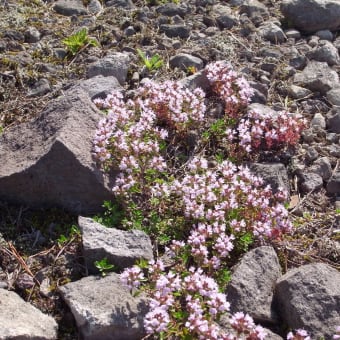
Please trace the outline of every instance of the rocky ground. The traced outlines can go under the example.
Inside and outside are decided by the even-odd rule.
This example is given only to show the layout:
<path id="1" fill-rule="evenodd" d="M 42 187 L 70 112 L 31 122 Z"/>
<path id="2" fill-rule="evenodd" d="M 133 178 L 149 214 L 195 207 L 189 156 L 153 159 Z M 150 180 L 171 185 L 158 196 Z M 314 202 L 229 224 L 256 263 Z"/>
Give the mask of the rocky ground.
<path id="1" fill-rule="evenodd" d="M 280 155 L 272 154 L 256 161 L 260 163 L 280 163 L 275 170 L 253 165 L 255 170 L 273 183 L 284 185 L 290 192 L 290 214 L 297 228 L 292 235 L 273 245 L 278 255 L 283 272 L 311 263 L 324 263 L 328 269 L 316 267 L 315 272 L 336 277 L 340 267 L 340 80 L 340 5 L 337 0 L 282 1 L 278 0 L 241 0 L 219 1 L 210 0 L 168 1 L 94 0 L 50 1 L 0 0 L 0 163 L 0 233 L 3 237 L 0 250 L 0 285 L 18 294 L 41 311 L 54 317 L 59 326 L 58 339 L 76 339 L 79 335 L 91 339 L 86 330 L 78 332 L 75 319 L 61 295 L 73 294 L 58 290 L 63 284 L 88 276 L 87 258 L 78 229 L 78 213 L 91 215 L 110 194 L 103 185 L 99 189 L 90 154 L 84 155 L 99 117 L 89 99 L 109 93 L 111 88 L 121 88 L 127 91 L 136 89 L 146 76 L 158 81 L 194 76 L 208 63 L 217 60 L 228 60 L 248 79 L 255 92 L 252 105 L 263 105 L 261 109 L 284 110 L 301 113 L 309 122 L 297 148 Z M 73 51 L 63 41 L 85 27 L 88 32 L 84 41 Z M 59 187 L 50 178 L 59 176 L 61 170 L 68 181 L 61 190 L 68 201 L 56 195 L 53 189 Z M 150 59 L 157 54 L 164 63 L 160 66 L 146 67 L 138 53 L 138 48 Z M 92 194 L 82 193 L 83 205 L 79 210 L 74 204 L 85 182 Z M 61 119 L 56 112 L 72 112 L 75 121 Z M 36 190 L 42 175 L 48 171 L 45 186 Z M 59 144 L 77 155 L 77 162 L 73 161 Z M 271 321 L 271 328 L 282 335 L 284 330 Z M 66 160 L 56 170 L 52 165 L 61 157 Z M 27 185 L 29 176 L 38 174 L 38 179 Z M 55 131 L 63 131 L 57 136 L 58 146 L 53 138 Z M 55 337 L 52 330 L 46 339 Z M 83 169 L 91 169 L 91 175 Z M 72 174 L 79 170 L 77 178 Z M 318 4 L 326 2 L 325 8 Z M 278 285 L 283 286 L 284 278 Z"/>

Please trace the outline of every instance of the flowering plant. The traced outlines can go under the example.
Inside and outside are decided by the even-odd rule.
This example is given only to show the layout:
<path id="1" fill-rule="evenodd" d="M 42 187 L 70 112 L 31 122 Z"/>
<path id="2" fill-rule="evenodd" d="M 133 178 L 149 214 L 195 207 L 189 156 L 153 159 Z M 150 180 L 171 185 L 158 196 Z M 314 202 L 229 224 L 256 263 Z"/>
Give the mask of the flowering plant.
<path id="1" fill-rule="evenodd" d="M 224 116 L 211 121 L 207 116 L 206 98 L 203 90 L 187 90 L 177 82 L 166 82 L 160 85 L 150 81 L 136 91 L 135 97 L 125 101 L 122 93 L 116 91 L 104 100 L 97 100 L 95 104 L 107 110 L 107 115 L 100 121 L 94 141 L 94 156 L 104 169 L 119 171 L 113 191 L 124 210 L 125 216 L 123 223 L 126 227 L 141 228 L 149 234 L 160 251 L 165 251 L 172 260 L 172 266 L 166 267 L 161 260 L 126 269 L 121 275 L 122 281 L 131 289 L 143 289 L 150 297 L 150 311 L 145 318 L 145 328 L 148 334 L 158 334 L 160 338 L 211 339 L 264 339 L 263 328 L 255 325 L 251 317 L 242 313 L 230 314 L 224 290 L 229 278 L 228 261 L 239 240 L 256 238 L 261 241 L 278 238 L 292 228 L 283 204 L 287 196 L 280 190 L 275 194 L 245 167 L 236 165 L 223 157 L 238 156 L 244 159 L 248 151 L 284 147 L 287 143 L 296 144 L 302 128 L 295 116 L 268 117 L 255 112 L 244 112 L 253 92 L 246 80 L 238 75 L 228 64 L 217 62 L 207 66 L 206 73 L 214 93 L 224 105 Z M 186 137 L 192 133 L 201 136 L 214 151 L 224 148 L 222 156 L 210 151 L 198 140 L 196 145 L 188 145 Z M 230 330 L 226 330 L 221 324 L 224 315 Z"/>

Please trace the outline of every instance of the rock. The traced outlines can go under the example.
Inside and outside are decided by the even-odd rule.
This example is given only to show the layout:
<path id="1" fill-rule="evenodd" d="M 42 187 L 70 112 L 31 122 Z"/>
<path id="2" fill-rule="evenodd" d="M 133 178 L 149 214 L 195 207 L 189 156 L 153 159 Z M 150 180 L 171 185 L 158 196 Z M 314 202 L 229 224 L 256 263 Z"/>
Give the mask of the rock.
<path id="1" fill-rule="evenodd" d="M 300 31 L 299 31 L 295 29 L 288 29 L 284 32 L 288 40 L 290 38 L 296 39 L 300 39 L 301 38 L 301 34 Z"/>
<path id="2" fill-rule="evenodd" d="M 30 43 L 35 43 L 39 41 L 41 37 L 41 35 L 39 31 L 34 27 L 28 27 L 25 32 L 24 34 L 25 36 L 25 42 Z"/>
<path id="3" fill-rule="evenodd" d="M 179 83 L 185 87 L 190 89 L 193 90 L 197 88 L 201 88 L 202 90 L 207 92 L 211 87 L 208 79 L 205 74 L 203 70 L 202 70 L 188 77 L 186 77 L 180 80 Z"/>
<path id="4" fill-rule="evenodd" d="M 275 289 L 274 301 L 277 312 L 290 329 L 304 329 L 309 332 L 312 339 L 324 337 L 327 339 L 331 339 L 337 326 L 339 325 L 340 305 L 340 273 L 335 269 L 323 263 L 313 263 L 290 270 L 278 280 Z"/>
<path id="5" fill-rule="evenodd" d="M 340 2 L 337 0 L 284 0 L 281 4 L 281 9 L 286 21 L 290 22 L 294 27 L 307 33 L 312 33 L 321 30 L 327 29 L 334 32 L 340 28 Z"/>
<path id="6" fill-rule="evenodd" d="M 63 96 L 49 103 L 48 107 L 36 120 L 16 126 L 0 135 L 0 164 L 0 200 L 27 205 L 34 208 L 53 207 L 57 206 L 76 213 L 91 213 L 101 210 L 103 200 L 108 200 L 112 198 L 107 179 L 103 175 L 97 168 L 91 156 L 92 142 L 97 123 L 102 116 L 85 92 L 80 89 L 74 89 Z"/>
<path id="7" fill-rule="evenodd" d="M 312 191 L 317 190 L 323 187 L 323 180 L 321 176 L 320 175 L 313 172 L 307 172 L 301 174 L 302 183 L 301 184 L 301 189 L 304 193 L 308 193 Z"/>
<path id="8" fill-rule="evenodd" d="M 308 163 L 312 162 L 318 158 L 319 154 L 317 150 L 313 147 L 308 147 L 306 151 L 306 155 L 305 156 L 306 160 Z"/>
<path id="9" fill-rule="evenodd" d="M 263 179 L 266 185 L 270 185 L 274 193 L 278 191 L 279 187 L 285 191 L 289 194 L 290 191 L 288 175 L 286 167 L 280 163 L 254 163 L 250 165 L 250 168 L 255 174 Z"/>
<path id="10" fill-rule="evenodd" d="M 306 56 L 302 55 L 298 55 L 291 58 L 290 57 L 289 64 L 290 66 L 295 68 L 297 70 L 302 70 L 307 64 L 307 60 Z"/>
<path id="11" fill-rule="evenodd" d="M 289 95 L 294 99 L 301 99 L 310 96 L 312 93 L 313 92 L 309 90 L 302 87 L 298 86 L 292 84 L 292 85 L 289 86 L 288 91 Z"/>
<path id="12" fill-rule="evenodd" d="M 8 29 L 3 33 L 4 35 L 4 37 L 17 41 L 22 42 L 24 42 L 25 37 L 24 34 L 19 31 L 10 29 Z"/>
<path id="13" fill-rule="evenodd" d="M 0 289 L 0 339 L 19 339 L 26 340 L 31 339 L 48 340 L 57 339 L 57 323 L 53 318 L 43 313 L 29 303 L 26 302 L 15 293 L 4 289 Z"/>
<path id="14" fill-rule="evenodd" d="M 101 98 L 103 99 L 107 97 L 113 90 L 122 90 L 122 89 L 116 77 L 111 76 L 106 77 L 99 75 L 85 80 L 81 80 L 76 86 L 80 87 L 88 94 L 92 101 L 97 98 Z"/>
<path id="15" fill-rule="evenodd" d="M 322 40 L 334 41 L 333 40 L 333 33 L 329 30 L 320 30 L 318 31 L 314 34 Z"/>
<path id="16" fill-rule="evenodd" d="M 96 76 L 101 75 L 105 77 L 112 76 L 116 78 L 121 85 L 125 83 L 127 75 L 130 60 L 129 56 L 125 53 L 116 52 L 112 54 L 89 65 L 87 71 L 87 78 L 91 78 Z"/>
<path id="17" fill-rule="evenodd" d="M 86 9 L 84 6 L 83 2 L 80 0 L 57 0 L 53 8 L 57 13 L 63 15 L 67 16 L 80 15 L 84 15 L 88 14 Z"/>
<path id="18" fill-rule="evenodd" d="M 335 194 L 339 196 L 340 194 L 340 169 L 338 168 L 332 175 L 330 179 L 327 184 L 326 188 L 328 193 L 331 194 Z"/>
<path id="19" fill-rule="evenodd" d="M 240 14 L 246 13 L 248 17 L 252 18 L 252 19 L 257 17 L 260 16 L 264 18 L 265 18 L 269 17 L 269 13 L 267 7 L 259 1 L 257 0 L 244 0 L 240 7 Z"/>
<path id="20" fill-rule="evenodd" d="M 73 314 L 80 332 L 83 340 L 112 340 L 137 340 L 142 339 L 145 334 L 143 327 L 143 318 L 148 310 L 146 299 L 141 296 L 133 297 L 129 290 L 122 285 L 118 274 L 112 273 L 104 277 L 86 277 L 78 281 L 67 284 L 58 288 L 61 295 L 71 310 Z"/>
<path id="21" fill-rule="evenodd" d="M 270 41 L 271 43 L 278 44 L 283 43 L 286 39 L 286 37 L 284 33 L 280 27 L 273 23 L 266 23 L 266 24 L 260 27 L 259 30 L 259 34 L 266 40 Z"/>
<path id="22" fill-rule="evenodd" d="M 326 120 L 324 116 L 320 113 L 316 113 L 311 121 L 311 126 L 320 127 L 321 129 L 325 129 L 326 127 Z"/>
<path id="23" fill-rule="evenodd" d="M 132 1 L 133 0 L 108 0 L 110 1 L 106 1 L 105 5 L 108 7 L 110 7 L 123 8 L 127 10 L 132 9 L 135 7 Z"/>
<path id="24" fill-rule="evenodd" d="M 327 117 L 327 126 L 330 131 L 336 133 L 340 133 L 340 106 L 339 106 L 332 108 L 327 114 L 326 119 Z"/>
<path id="25" fill-rule="evenodd" d="M 188 8 L 184 5 L 186 4 L 177 4 L 170 2 L 169 3 L 165 3 L 164 5 L 159 6 L 156 8 L 156 12 L 160 13 L 162 15 L 166 16 L 173 17 L 177 15 L 183 18 L 184 18 L 188 11 Z"/>
<path id="26" fill-rule="evenodd" d="M 178 25 L 162 24 L 159 29 L 161 33 L 165 33 L 166 36 L 170 38 L 178 37 L 183 39 L 187 39 L 189 37 L 190 33 L 190 28 L 184 25 Z"/>
<path id="27" fill-rule="evenodd" d="M 135 264 L 137 260 L 143 258 L 147 260 L 153 259 L 152 247 L 150 239 L 145 233 L 139 230 L 124 231 L 113 228 L 108 228 L 96 222 L 89 218 L 79 217 L 78 222 L 82 233 L 83 249 L 83 253 L 87 267 L 91 273 L 97 273 L 98 269 L 94 266 L 94 262 L 101 260 L 106 257 L 108 261 L 120 269 L 126 268 Z"/>
<path id="28" fill-rule="evenodd" d="M 336 71 L 332 70 L 325 62 L 310 61 L 301 73 L 294 74 L 293 83 L 309 89 L 312 91 L 317 91 L 324 95 L 325 94 L 339 83 L 339 77 Z"/>
<path id="29" fill-rule="evenodd" d="M 338 106 L 340 106 L 340 87 L 332 89 L 331 90 L 327 92 L 327 98 L 329 102 L 333 105 Z"/>
<path id="30" fill-rule="evenodd" d="M 271 306 L 272 305 L 273 291 L 276 281 L 281 275 L 281 269 L 278 258 L 273 248 L 268 246 L 263 246 L 246 253 L 233 271 L 231 280 L 227 288 L 227 298 L 231 305 L 231 313 L 242 311 L 252 316 L 256 322 L 267 322 L 276 323 L 277 317 Z"/>
<path id="31" fill-rule="evenodd" d="M 210 13 L 213 19 L 214 20 L 215 20 L 217 25 L 222 29 L 230 29 L 237 24 L 237 20 L 235 16 L 231 10 L 229 6 L 221 5 L 222 4 L 217 4 L 213 6 L 212 7 Z"/>
<path id="32" fill-rule="evenodd" d="M 199 58 L 188 54 L 182 53 L 180 53 L 173 57 L 171 57 L 169 63 L 172 68 L 177 68 L 175 67 L 182 69 L 183 71 L 187 71 L 188 67 L 193 67 L 198 70 L 202 69 L 203 67 L 203 61 Z"/>
<path id="33" fill-rule="evenodd" d="M 310 59 L 311 59 L 322 62 L 327 62 L 329 66 L 331 66 L 336 65 L 340 63 L 340 59 L 338 51 L 336 47 L 330 42 L 326 40 L 322 40 L 318 43 L 320 44 L 312 50 L 308 52 L 307 52 L 306 56 Z"/>
<path id="34" fill-rule="evenodd" d="M 310 169 L 310 171 L 314 172 L 320 176 L 321 176 L 324 181 L 325 181 L 329 180 L 332 174 L 332 169 L 330 161 L 328 157 L 322 157 L 318 159 L 314 162 L 314 163 Z"/>
<path id="35" fill-rule="evenodd" d="M 43 78 L 42 78 L 35 83 L 28 93 L 28 97 L 32 97 L 41 96 L 46 94 L 51 91 L 51 87 L 49 82 L 47 79 Z"/>
<path id="36" fill-rule="evenodd" d="M 90 0 L 90 1 L 87 8 L 89 13 L 91 14 L 95 14 L 99 13 L 102 9 L 102 5 L 100 1 L 98 0 Z"/>

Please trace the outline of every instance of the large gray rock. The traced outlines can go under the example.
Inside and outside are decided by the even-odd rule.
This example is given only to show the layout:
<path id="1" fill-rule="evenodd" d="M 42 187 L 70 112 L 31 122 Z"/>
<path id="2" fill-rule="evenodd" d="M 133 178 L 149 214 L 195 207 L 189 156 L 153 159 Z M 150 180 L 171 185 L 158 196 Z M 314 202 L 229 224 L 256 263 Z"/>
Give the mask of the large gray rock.
<path id="1" fill-rule="evenodd" d="M 281 10 L 287 22 L 291 23 L 295 27 L 307 33 L 312 33 L 320 30 L 327 29 L 331 31 L 335 31 L 340 28 L 340 2 L 337 0 L 284 0 L 281 4 Z"/>
<path id="2" fill-rule="evenodd" d="M 88 270 L 93 273 L 97 273 L 98 271 L 94 265 L 94 262 L 101 260 L 106 257 L 110 263 L 114 264 L 117 268 L 122 269 L 126 268 L 135 264 L 137 260 L 143 258 L 147 260 L 153 259 L 152 247 L 150 239 L 144 232 L 137 230 L 125 231 L 112 228 L 108 228 L 94 221 L 90 218 L 80 217 L 79 216 L 78 222 L 82 233 L 83 249 L 83 253 Z"/>
<path id="3" fill-rule="evenodd" d="M 324 95 L 330 90 L 338 85 L 339 81 L 339 77 L 336 71 L 331 69 L 326 62 L 310 61 L 301 73 L 297 73 L 294 75 L 293 82 L 296 84 L 309 89 L 312 91 L 317 91 Z"/>
<path id="4" fill-rule="evenodd" d="M 26 302 L 15 293 L 4 289 L 0 289 L 0 339 L 41 340 L 48 340 L 57 339 L 57 323 L 53 318 L 43 313 L 29 303 Z"/>
<path id="5" fill-rule="evenodd" d="M 309 332 L 312 339 L 318 339 L 324 336 L 327 339 L 331 339 L 340 320 L 340 272 L 325 264 L 321 263 L 314 263 L 290 270 L 278 280 L 275 290 L 274 302 L 277 308 L 277 312 L 289 328 L 294 329 L 302 328 Z"/>
<path id="6" fill-rule="evenodd" d="M 249 314 L 258 322 L 277 322 L 277 317 L 272 308 L 273 289 L 276 281 L 281 275 L 281 269 L 278 258 L 273 248 L 268 246 L 263 246 L 250 251 L 244 256 L 233 271 L 231 280 L 226 291 L 228 300 L 231 305 L 231 312 L 242 311 Z"/>
<path id="7" fill-rule="evenodd" d="M 75 318 L 79 330 L 84 340 L 140 340 L 144 337 L 143 319 L 148 310 L 146 300 L 141 296 L 133 297 L 127 288 L 122 285 L 118 274 L 112 273 L 104 277 L 98 277 L 90 276 L 75 282 L 69 283 L 59 288 L 59 291 L 71 310 Z"/>
<path id="8" fill-rule="evenodd" d="M 87 71 L 87 78 L 90 78 L 101 75 L 105 77 L 114 76 L 122 86 L 125 83 L 129 66 L 130 58 L 128 54 L 124 53 L 117 52 L 105 57 L 89 65 Z"/>
<path id="9" fill-rule="evenodd" d="M 55 100 L 50 102 L 48 107 L 36 120 L 16 126 L 5 131 L 0 137 L 0 200 L 27 205 L 34 208 L 51 207 L 62 207 L 69 211 L 77 213 L 92 213 L 101 209 L 103 200 L 108 200 L 112 198 L 107 179 L 103 175 L 96 166 L 91 156 L 92 142 L 97 123 L 101 117 L 101 114 L 82 89 L 76 88 Z"/>

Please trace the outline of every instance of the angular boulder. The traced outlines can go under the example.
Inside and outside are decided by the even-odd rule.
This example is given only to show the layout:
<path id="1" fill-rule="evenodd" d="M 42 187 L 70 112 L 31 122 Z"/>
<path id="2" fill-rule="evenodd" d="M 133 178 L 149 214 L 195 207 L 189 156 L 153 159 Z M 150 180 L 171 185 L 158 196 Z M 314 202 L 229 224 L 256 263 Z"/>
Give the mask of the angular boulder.
<path id="1" fill-rule="evenodd" d="M 278 317 L 272 307 L 272 300 L 274 292 L 275 283 L 281 275 L 281 269 L 278 258 L 273 248 L 268 246 L 262 246 L 247 253 L 236 266 L 232 274 L 232 278 L 227 288 L 227 298 L 231 305 L 231 312 L 235 313 L 241 311 L 250 314 L 256 322 L 264 322 L 275 323 Z"/>
<path id="2" fill-rule="evenodd" d="M 89 276 L 78 281 L 66 284 L 58 289 L 74 316 L 79 331 L 83 340 L 141 340 L 145 334 L 143 324 L 143 319 L 148 310 L 146 299 L 141 296 L 133 297 L 129 290 L 122 285 L 118 274 L 112 273 L 104 277 Z"/>
<path id="3" fill-rule="evenodd" d="M 337 0 L 284 0 L 281 4 L 281 10 L 287 22 L 289 22 L 293 27 L 308 33 L 312 33 L 321 30 L 327 29 L 334 32 L 340 28 L 340 2 Z"/>
<path id="4" fill-rule="evenodd" d="M 304 329 L 310 334 L 312 339 L 318 339 L 322 337 L 326 339 L 331 339 L 340 320 L 340 272 L 333 268 L 323 263 L 313 263 L 296 268 L 289 271 L 279 279 L 276 285 L 274 298 L 274 302 L 277 312 L 284 323 L 291 329 Z"/>
<path id="5" fill-rule="evenodd" d="M 92 273 L 97 273 L 98 271 L 94 265 L 94 261 L 99 261 L 106 257 L 108 261 L 120 269 L 126 268 L 135 264 L 137 260 L 143 258 L 147 260 L 153 259 L 152 245 L 149 237 L 144 232 L 137 230 L 125 231 L 113 228 L 109 228 L 104 226 L 90 218 L 81 217 L 77 220 L 82 233 L 83 247 L 83 253 L 88 270 Z"/>
<path id="6" fill-rule="evenodd" d="M 59 98 L 50 102 L 48 108 L 34 121 L 22 124 L 9 129 L 0 136 L 0 200 L 26 205 L 33 208 L 60 207 L 75 213 L 91 213 L 99 211 L 104 200 L 113 199 L 107 180 L 96 166 L 91 154 L 92 148 L 92 141 L 98 121 L 101 117 L 101 113 L 91 101 L 88 95 L 81 88 L 76 88 Z"/>
<path id="7" fill-rule="evenodd" d="M 57 329 L 58 327 L 56 321 L 51 317 L 43 313 L 29 303 L 20 298 L 16 293 L 0 288 L 0 339 L 18 339 L 27 340 L 31 339 L 48 340 L 57 339 Z"/>

